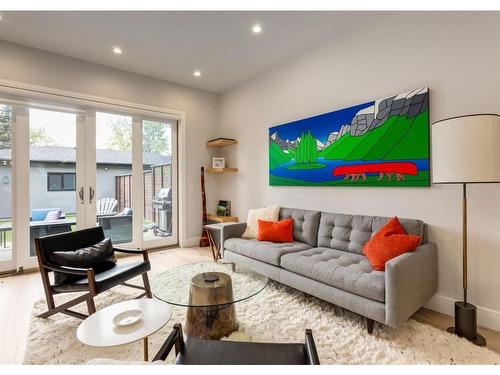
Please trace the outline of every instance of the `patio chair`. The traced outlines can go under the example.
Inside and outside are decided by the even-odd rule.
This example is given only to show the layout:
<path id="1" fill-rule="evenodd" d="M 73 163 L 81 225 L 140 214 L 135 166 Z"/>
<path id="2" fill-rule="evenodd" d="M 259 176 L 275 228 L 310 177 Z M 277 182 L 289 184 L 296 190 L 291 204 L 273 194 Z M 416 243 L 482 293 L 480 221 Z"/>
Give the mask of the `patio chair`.
<path id="1" fill-rule="evenodd" d="M 114 243 L 118 244 L 123 243 L 127 243 L 132 241 L 132 220 L 133 218 L 132 213 L 132 209 L 125 207 L 121 213 L 110 215 L 104 215 L 98 217 L 98 225 L 102 227 L 104 231 L 105 236 L 111 238 Z"/>
<path id="2" fill-rule="evenodd" d="M 147 273 L 151 268 L 147 251 L 138 249 L 126 249 L 113 246 L 113 251 L 132 254 L 142 254 L 144 260 L 127 262 L 118 262 L 109 266 L 109 261 L 105 258 L 106 268 L 97 265 L 93 268 L 85 267 L 69 267 L 56 264 L 53 252 L 73 252 L 97 244 L 105 239 L 103 230 L 100 226 L 86 229 L 60 234 L 51 235 L 35 239 L 36 252 L 47 302 L 48 310 L 38 316 L 44 319 L 56 313 L 63 313 L 83 320 L 88 316 L 72 310 L 68 308 L 86 301 L 89 315 L 93 314 L 96 310 L 94 300 L 95 296 L 118 285 L 122 285 L 145 291 L 135 298 L 147 297 L 152 298 L 151 290 Z M 54 295 L 62 293 L 73 293 L 82 292 L 83 294 L 59 306 L 55 306 Z M 64 281 L 50 284 L 49 272 L 57 272 L 64 276 Z M 127 281 L 139 275 L 142 276 L 144 287 L 127 283 Z M 84 259 L 78 259 L 78 262 L 88 262 L 88 258 Z"/>
<path id="3" fill-rule="evenodd" d="M 202 339 L 188 336 L 184 342 L 181 323 L 177 323 L 155 357 L 153 361 L 165 360 L 175 346 L 176 360 L 175 364 L 194 365 L 320 365 L 311 329 L 305 329 L 305 343 L 271 343 L 249 342 L 223 341 Z"/>
<path id="4" fill-rule="evenodd" d="M 107 197 L 109 198 L 104 198 L 97 200 L 96 205 L 97 216 L 104 215 L 109 215 L 113 213 L 118 203 L 118 202 L 115 198 Z"/>

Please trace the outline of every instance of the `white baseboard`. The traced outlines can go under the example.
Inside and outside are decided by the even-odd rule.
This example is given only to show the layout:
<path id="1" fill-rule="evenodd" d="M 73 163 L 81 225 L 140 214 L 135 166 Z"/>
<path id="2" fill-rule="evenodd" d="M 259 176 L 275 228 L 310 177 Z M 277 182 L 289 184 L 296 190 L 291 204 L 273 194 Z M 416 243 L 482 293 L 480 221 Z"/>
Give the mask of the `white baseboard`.
<path id="1" fill-rule="evenodd" d="M 197 237 L 193 237 L 185 239 L 181 245 L 181 247 L 185 248 L 188 247 L 197 247 L 199 246 L 200 236 L 195 236 Z"/>
<path id="2" fill-rule="evenodd" d="M 500 332 L 500 311 L 494 310 L 480 306 L 476 306 L 477 308 L 477 313 L 478 325 L 492 329 Z M 454 304 L 456 300 L 452 298 L 441 295 L 435 294 L 425 305 L 426 308 L 446 314 L 454 317 Z"/>

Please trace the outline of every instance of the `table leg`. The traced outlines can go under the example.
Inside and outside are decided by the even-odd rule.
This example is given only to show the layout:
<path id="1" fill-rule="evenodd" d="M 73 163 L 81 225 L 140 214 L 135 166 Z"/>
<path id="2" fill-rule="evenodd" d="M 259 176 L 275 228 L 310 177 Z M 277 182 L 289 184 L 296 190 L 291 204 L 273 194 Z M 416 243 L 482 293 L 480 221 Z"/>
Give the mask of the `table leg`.
<path id="1" fill-rule="evenodd" d="M 146 337 L 143 339 L 144 361 L 148 362 L 149 361 L 148 356 L 149 358 L 148 351 L 148 337 Z"/>
<path id="2" fill-rule="evenodd" d="M 210 230 L 207 230 L 207 235 L 211 249 L 214 261 L 215 262 L 217 262 L 217 259 L 215 242 L 212 235 Z"/>
<path id="3" fill-rule="evenodd" d="M 219 243 L 217 244 L 216 245 L 214 240 L 214 243 L 216 247 L 216 261 L 220 260 L 222 258 L 221 255 L 221 251 L 222 243 L 221 245 L 222 238 L 219 238 Z M 221 237 L 221 232 L 219 232 L 219 236 Z"/>

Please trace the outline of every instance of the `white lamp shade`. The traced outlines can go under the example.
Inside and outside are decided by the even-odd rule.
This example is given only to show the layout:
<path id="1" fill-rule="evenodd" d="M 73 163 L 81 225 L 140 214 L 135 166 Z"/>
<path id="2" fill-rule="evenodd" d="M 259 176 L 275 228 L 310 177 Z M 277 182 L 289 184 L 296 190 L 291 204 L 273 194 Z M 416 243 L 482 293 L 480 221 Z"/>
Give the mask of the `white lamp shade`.
<path id="1" fill-rule="evenodd" d="M 455 183 L 500 182 L 500 116 L 492 114 L 480 114 L 453 118 L 435 122 L 432 127 L 432 175 L 433 183 Z"/>

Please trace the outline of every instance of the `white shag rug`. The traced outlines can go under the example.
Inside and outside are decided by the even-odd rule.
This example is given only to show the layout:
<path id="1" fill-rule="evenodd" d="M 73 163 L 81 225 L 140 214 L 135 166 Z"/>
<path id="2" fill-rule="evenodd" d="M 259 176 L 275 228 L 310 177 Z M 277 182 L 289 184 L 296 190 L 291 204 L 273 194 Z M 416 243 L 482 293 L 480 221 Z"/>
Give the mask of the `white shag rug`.
<path id="1" fill-rule="evenodd" d="M 252 341 L 269 342 L 303 342 L 305 329 L 312 329 L 321 364 L 500 364 L 500 355 L 486 348 L 477 347 L 466 340 L 415 320 L 409 320 L 397 329 L 376 324 L 372 335 L 367 334 L 364 320 L 358 315 L 278 283 L 270 281 L 266 289 L 252 298 L 236 304 L 239 332 L 234 334 L 235 338 L 251 337 Z M 34 305 L 24 364 L 84 364 L 95 358 L 107 358 L 120 361 L 142 361 L 142 341 L 114 348 L 93 348 L 80 343 L 75 335 L 80 320 L 63 314 L 58 314 L 47 319 L 36 318 L 38 314 L 46 309 L 45 301 L 38 301 Z M 174 306 L 172 318 L 165 327 L 150 337 L 150 357 L 156 353 L 176 322 L 184 322 L 186 308 Z M 120 301 L 130 299 L 139 291 L 119 286 L 96 297 L 97 310 Z M 56 304 L 68 300 L 71 296 L 56 296 Z M 86 304 L 82 303 L 73 309 L 86 313 Z M 173 353 L 167 358 L 167 363 L 173 362 Z"/>

